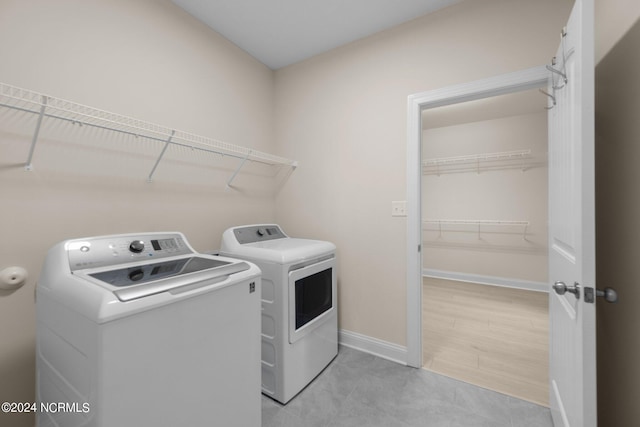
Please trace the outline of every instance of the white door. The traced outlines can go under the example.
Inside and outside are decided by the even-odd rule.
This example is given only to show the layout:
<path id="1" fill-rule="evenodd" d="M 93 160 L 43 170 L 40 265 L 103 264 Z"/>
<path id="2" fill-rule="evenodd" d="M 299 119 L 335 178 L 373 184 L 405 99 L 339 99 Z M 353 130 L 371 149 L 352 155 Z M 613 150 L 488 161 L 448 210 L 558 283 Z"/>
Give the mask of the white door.
<path id="1" fill-rule="evenodd" d="M 576 0 L 556 57 L 557 61 L 555 68 L 566 74 L 567 82 L 559 73 L 554 73 L 554 82 L 557 89 L 548 88 L 555 96 L 555 104 L 549 113 L 549 279 L 556 289 L 549 292 L 550 328 L 550 402 L 552 417 L 556 426 L 593 427 L 597 426 L 596 387 L 595 305 L 593 298 L 595 283 L 594 138 L 594 89 L 593 0 Z"/>

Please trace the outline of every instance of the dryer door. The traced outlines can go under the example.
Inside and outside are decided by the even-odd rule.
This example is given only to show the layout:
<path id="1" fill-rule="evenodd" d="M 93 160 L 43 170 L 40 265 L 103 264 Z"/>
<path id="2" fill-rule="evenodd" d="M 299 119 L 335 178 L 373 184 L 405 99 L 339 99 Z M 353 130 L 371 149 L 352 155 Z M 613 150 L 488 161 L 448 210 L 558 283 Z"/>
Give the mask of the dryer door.
<path id="1" fill-rule="evenodd" d="M 289 272 L 289 342 L 293 344 L 321 324 L 335 312 L 337 295 L 335 258 L 326 260 L 293 270 Z"/>

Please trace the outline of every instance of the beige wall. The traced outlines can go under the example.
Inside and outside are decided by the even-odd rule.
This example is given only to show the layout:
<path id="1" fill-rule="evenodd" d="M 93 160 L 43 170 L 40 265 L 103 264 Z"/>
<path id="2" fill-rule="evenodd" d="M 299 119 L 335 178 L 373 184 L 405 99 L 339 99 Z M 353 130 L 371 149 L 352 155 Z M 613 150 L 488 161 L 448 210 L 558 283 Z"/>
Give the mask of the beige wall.
<path id="1" fill-rule="evenodd" d="M 524 237 L 525 226 L 482 226 L 479 235 L 476 225 L 447 225 L 429 224 L 423 226 L 423 268 L 450 272 L 547 283 L 547 125 L 546 112 L 541 105 L 537 112 L 430 129 L 423 131 L 423 159 L 525 150 L 531 150 L 531 158 L 521 161 L 484 162 L 476 172 L 474 163 L 466 166 L 471 168 L 449 174 L 446 167 L 440 169 L 440 175 L 435 168 L 429 168 L 422 180 L 422 217 L 428 219 L 526 221 L 530 223 L 526 230 L 526 241 Z"/>
<path id="2" fill-rule="evenodd" d="M 296 179 L 288 181 L 278 196 L 276 218 L 290 234 L 331 240 L 337 244 L 339 255 L 339 276 L 340 328 L 405 346 L 406 328 L 406 220 L 391 217 L 391 201 L 406 199 L 406 114 L 407 95 L 549 63 L 559 43 L 558 35 L 568 16 L 572 2 L 551 0 L 537 1 L 475 0 L 459 4 L 276 72 L 276 138 L 279 154 L 299 159 L 301 167 L 296 172 Z"/>
<path id="3" fill-rule="evenodd" d="M 151 185 L 145 180 L 161 147 L 156 143 L 46 121 L 34 157 L 34 171 L 24 171 L 30 135 L 35 119 L 0 108 L 0 198 L 3 202 L 0 217 L 0 268 L 16 264 L 29 269 L 29 282 L 18 291 L 0 293 L 0 401 L 30 402 L 34 400 L 34 289 L 47 248 L 66 238 L 125 232 L 168 230 L 181 230 L 198 250 L 218 249 L 222 230 L 231 225 L 275 220 L 273 187 L 264 188 L 264 170 L 241 174 L 238 179 L 239 191 L 224 192 L 224 182 L 237 163 L 184 150 L 169 150 Z M 273 115 L 273 72 L 169 2 L 146 0 L 56 0 L 0 0 L 0 81 L 118 113 L 269 152 L 274 152 Z M 0 425 L 22 426 L 33 425 L 32 416 L 0 415 Z"/>
<path id="4" fill-rule="evenodd" d="M 595 60 L 598 64 L 603 58 L 635 23 L 640 13 L 640 3 L 636 0 L 595 0 Z"/>
<path id="5" fill-rule="evenodd" d="M 598 377 L 598 408 L 600 425 L 610 427 L 623 427 L 637 424 L 640 419 L 640 408 L 636 399 L 640 394 L 640 369 L 637 364 L 640 357 L 640 337 L 636 326 L 640 324 L 640 313 L 638 306 L 640 295 L 638 264 L 640 257 L 640 227 L 638 223 L 640 216 L 640 199 L 638 195 L 640 150 L 640 50 L 640 22 L 636 18 L 636 23 L 603 58 L 596 69 L 596 156 L 597 282 L 599 288 L 612 286 L 619 292 L 620 302 L 614 305 L 608 304 L 599 299 L 597 307 Z"/>

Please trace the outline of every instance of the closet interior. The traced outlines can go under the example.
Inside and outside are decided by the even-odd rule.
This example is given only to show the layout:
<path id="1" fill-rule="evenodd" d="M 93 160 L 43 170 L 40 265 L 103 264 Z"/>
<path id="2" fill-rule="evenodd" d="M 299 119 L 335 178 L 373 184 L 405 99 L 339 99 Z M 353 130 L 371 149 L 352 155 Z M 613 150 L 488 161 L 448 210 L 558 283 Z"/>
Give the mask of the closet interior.
<path id="1" fill-rule="evenodd" d="M 423 313 L 423 362 L 426 369 L 540 404 L 548 405 L 548 315 L 546 285 L 547 279 L 547 123 L 546 99 L 536 90 L 532 90 L 426 110 L 423 114 L 422 167 Z"/>

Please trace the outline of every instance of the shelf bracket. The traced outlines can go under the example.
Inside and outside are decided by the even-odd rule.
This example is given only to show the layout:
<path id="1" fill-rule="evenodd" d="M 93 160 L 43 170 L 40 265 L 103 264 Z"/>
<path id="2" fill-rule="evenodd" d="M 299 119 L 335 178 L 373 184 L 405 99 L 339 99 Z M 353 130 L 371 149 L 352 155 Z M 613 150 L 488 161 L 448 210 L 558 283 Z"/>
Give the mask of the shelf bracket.
<path id="1" fill-rule="evenodd" d="M 526 224 L 524 224 L 523 235 L 523 240 L 527 242 L 528 242 L 527 235 L 528 223 Z"/>
<path id="2" fill-rule="evenodd" d="M 249 149 L 246 155 L 242 160 L 234 172 L 227 181 L 226 186 L 227 191 L 231 186 L 231 184 L 248 159 L 251 153 L 251 149 L 250 151 Z"/>
<path id="3" fill-rule="evenodd" d="M 149 175 L 147 180 L 148 182 L 152 182 L 152 178 L 155 172 L 155 171 L 159 164 L 167 149 L 171 142 L 171 141 L 175 134 L 175 130 L 172 130 L 171 134 L 168 139 L 167 139 L 163 148 L 152 169 Z"/>
<path id="4" fill-rule="evenodd" d="M 47 97 L 42 94 L 42 103 L 39 114 L 35 130 L 33 135 L 30 149 L 25 167 L 25 171 L 32 171 L 32 160 L 39 133 L 47 104 Z"/>

